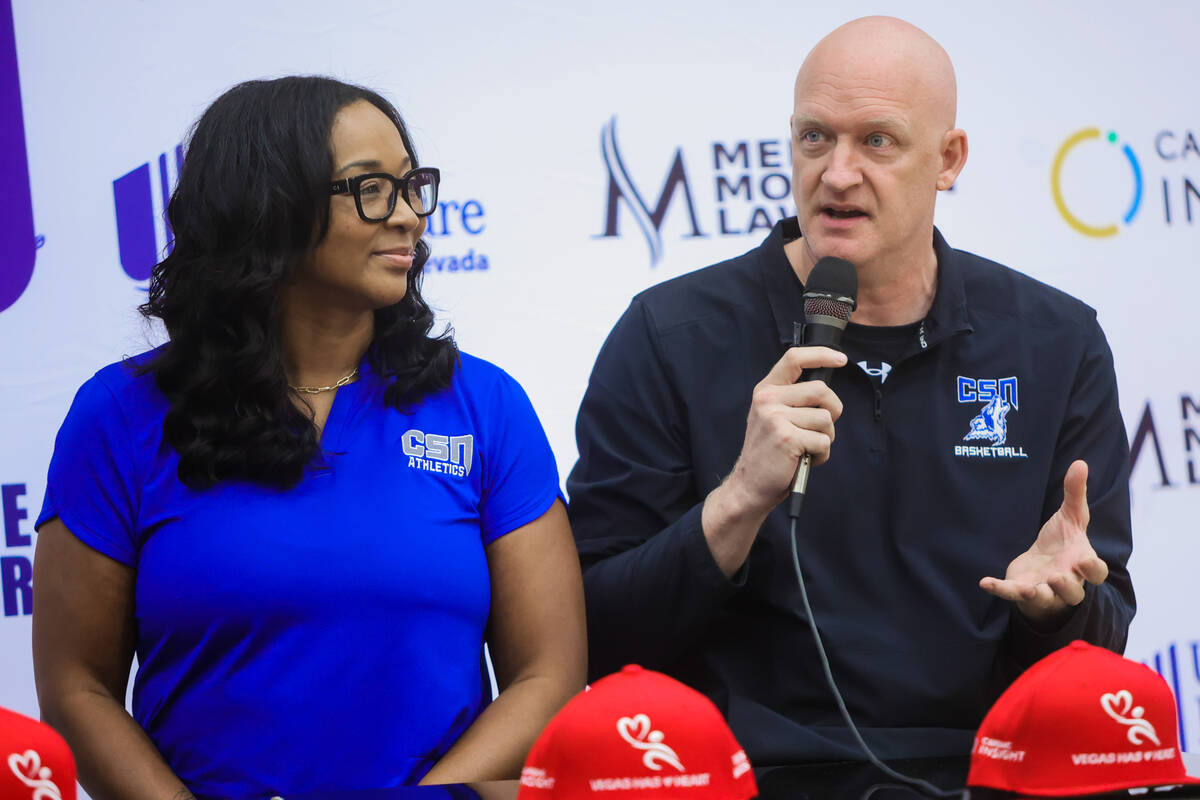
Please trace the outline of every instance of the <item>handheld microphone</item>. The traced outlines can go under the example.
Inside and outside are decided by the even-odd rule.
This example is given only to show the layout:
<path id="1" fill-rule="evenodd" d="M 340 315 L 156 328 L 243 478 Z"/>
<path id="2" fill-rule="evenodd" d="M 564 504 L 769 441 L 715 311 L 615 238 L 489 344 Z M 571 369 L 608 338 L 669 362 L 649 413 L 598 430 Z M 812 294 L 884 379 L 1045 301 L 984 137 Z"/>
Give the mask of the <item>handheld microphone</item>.
<path id="1" fill-rule="evenodd" d="M 824 257 L 817 261 L 810 273 L 803 295 L 804 326 L 800 341 L 793 341 L 793 345 L 838 347 L 851 313 L 855 309 L 858 284 L 855 266 L 846 260 L 833 257 Z M 811 465 L 811 456 L 806 453 L 801 458 L 794 478 L 789 506 L 789 516 L 797 519 L 803 501 Z M 804 371 L 799 382 L 817 380 L 830 384 L 834 370 L 828 366 Z"/>
<path id="2" fill-rule="evenodd" d="M 858 284 L 856 269 L 850 262 L 827 256 L 819 260 L 811 271 L 803 296 L 805 323 L 802 332 L 794 330 L 793 345 L 823 345 L 838 349 L 851 313 L 855 308 Z M 798 465 L 789 506 L 791 554 L 805 618 L 812 634 L 824 675 L 843 720 L 861 750 L 875 767 L 891 778 L 936 798 L 959 798 L 963 791 L 944 791 L 926 781 L 906 776 L 886 765 L 870 750 L 854 722 L 835 682 L 829 660 L 809 601 L 798 554 L 797 533 L 798 518 L 804 497 L 811 461 L 810 456 L 805 454 Z M 805 370 L 799 381 L 820 380 L 829 383 L 833 372 L 831 368 Z"/>

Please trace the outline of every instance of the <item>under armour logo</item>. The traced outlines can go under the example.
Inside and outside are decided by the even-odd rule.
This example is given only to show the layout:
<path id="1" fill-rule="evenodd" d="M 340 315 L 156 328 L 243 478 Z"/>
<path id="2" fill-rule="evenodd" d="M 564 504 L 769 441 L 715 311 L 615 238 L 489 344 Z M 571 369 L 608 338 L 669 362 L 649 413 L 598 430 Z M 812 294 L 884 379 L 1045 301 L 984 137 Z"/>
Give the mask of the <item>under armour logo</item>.
<path id="1" fill-rule="evenodd" d="M 868 376 L 879 379 L 880 384 L 885 382 L 893 366 L 886 362 L 879 361 L 873 362 L 879 366 L 871 366 L 872 362 L 865 360 L 856 363 Z"/>

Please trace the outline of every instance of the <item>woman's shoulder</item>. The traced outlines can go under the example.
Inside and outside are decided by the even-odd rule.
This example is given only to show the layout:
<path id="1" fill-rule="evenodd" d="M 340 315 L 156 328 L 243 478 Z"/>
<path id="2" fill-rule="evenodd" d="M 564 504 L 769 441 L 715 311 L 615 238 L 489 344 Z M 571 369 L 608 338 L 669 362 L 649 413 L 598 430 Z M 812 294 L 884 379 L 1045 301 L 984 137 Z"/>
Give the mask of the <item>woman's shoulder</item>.
<path id="1" fill-rule="evenodd" d="M 156 349 L 131 356 L 126 356 L 101 368 L 82 384 L 76 395 L 74 406 L 78 410 L 104 415 L 119 414 L 128 421 L 156 416 L 160 421 L 167 408 L 167 401 L 156 385 L 153 373 L 148 368 L 160 350 Z"/>
<path id="2" fill-rule="evenodd" d="M 524 393 L 517 380 L 501 367 L 492 362 L 459 350 L 459 363 L 452 380 L 459 390 L 468 393 L 510 392 L 514 390 Z"/>

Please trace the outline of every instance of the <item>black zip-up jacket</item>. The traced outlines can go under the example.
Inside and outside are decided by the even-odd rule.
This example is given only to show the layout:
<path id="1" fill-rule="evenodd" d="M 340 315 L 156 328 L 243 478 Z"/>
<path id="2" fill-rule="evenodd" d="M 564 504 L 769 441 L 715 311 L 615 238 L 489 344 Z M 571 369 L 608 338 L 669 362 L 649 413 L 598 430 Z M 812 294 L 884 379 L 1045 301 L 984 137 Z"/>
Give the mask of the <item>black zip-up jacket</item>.
<path id="1" fill-rule="evenodd" d="M 880 756 L 895 758 L 966 753 L 984 712 L 1025 667 L 1077 637 L 1122 653 L 1136 603 L 1126 565 L 1131 551 L 1127 441 L 1119 410 L 1111 353 L 1091 307 L 1000 264 L 949 247 L 935 230 L 939 282 L 931 309 L 880 388 L 853 362 L 834 372 L 833 388 L 844 404 L 829 462 L 812 471 L 800 524 L 799 550 L 812 607 L 848 709 Z M 570 515 L 584 569 L 592 678 L 634 662 L 672 675 L 712 697 L 756 766 L 858 757 L 826 685 L 803 612 L 790 554 L 786 503 L 768 516 L 742 569 L 730 580 L 717 567 L 700 529 L 702 501 L 732 469 L 742 446 L 752 390 L 792 342 L 794 322 L 802 319 L 802 287 L 782 249 L 800 231 L 794 217 L 777 225 L 762 245 L 744 255 L 653 287 L 635 298 L 599 353 L 577 421 L 579 459 L 568 480 Z M 1044 522 L 1059 508 L 1066 469 L 1077 457 L 1088 461 L 1089 538 L 1111 572 L 1052 634 L 1033 630 L 1011 604 L 979 589 L 979 578 L 1004 575 L 1008 562 L 1029 548 Z"/>

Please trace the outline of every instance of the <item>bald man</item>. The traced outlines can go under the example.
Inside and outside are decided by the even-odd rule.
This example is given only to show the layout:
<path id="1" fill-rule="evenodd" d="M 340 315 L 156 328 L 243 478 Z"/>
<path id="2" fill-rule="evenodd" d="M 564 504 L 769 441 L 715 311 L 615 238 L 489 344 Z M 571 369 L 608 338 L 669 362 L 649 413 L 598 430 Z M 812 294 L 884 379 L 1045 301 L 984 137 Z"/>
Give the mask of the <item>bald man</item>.
<path id="1" fill-rule="evenodd" d="M 951 188 L 968 158 L 967 135 L 955 126 L 956 86 L 950 58 L 929 35 L 900 20 L 872 16 L 840 27 L 813 48 L 798 72 L 791 123 L 795 217 L 780 222 L 762 244 L 745 255 L 661 284 L 635 298 L 599 354 L 578 418 L 579 459 L 568 481 L 571 519 L 584 568 L 593 678 L 631 661 L 667 672 L 707 693 L 719 705 L 756 766 L 859 757 L 828 689 L 800 602 L 784 505 L 799 458 L 807 452 L 815 465 L 799 524 L 799 552 L 814 615 L 847 706 L 873 748 L 887 758 L 966 754 L 983 714 L 1008 684 L 1032 662 L 1078 637 L 1122 653 L 1135 602 L 1126 564 L 1131 550 L 1127 447 L 1110 351 L 1091 307 L 1000 264 L 951 248 L 933 224 L 936 193 Z M 860 294 L 840 351 L 791 346 L 805 282 L 818 258 L 841 257 L 857 265 Z M 832 385 L 796 382 L 805 369 L 835 367 Z"/>

